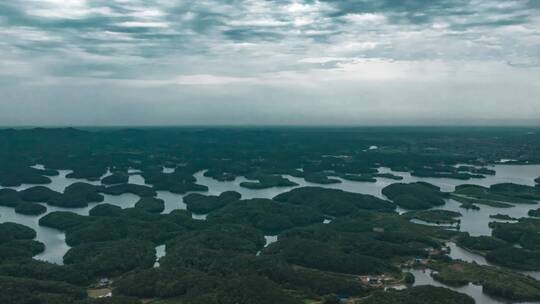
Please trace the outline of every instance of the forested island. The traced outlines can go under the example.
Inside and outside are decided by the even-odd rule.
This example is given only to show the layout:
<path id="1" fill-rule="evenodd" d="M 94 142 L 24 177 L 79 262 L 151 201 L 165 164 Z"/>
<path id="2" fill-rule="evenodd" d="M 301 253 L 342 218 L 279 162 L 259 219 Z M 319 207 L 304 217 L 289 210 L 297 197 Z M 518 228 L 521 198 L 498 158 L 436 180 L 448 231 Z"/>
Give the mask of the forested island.
<path id="1" fill-rule="evenodd" d="M 501 159 L 511 159 L 512 167 L 540 165 L 540 132 L 519 128 L 192 128 L 108 129 L 0 129 L 0 303 L 29 304 L 273 304 L 277 303 L 444 304 L 476 303 L 474 298 L 458 289 L 464 286 L 479 286 L 484 296 L 503 301 L 540 301 L 540 281 L 529 273 L 540 271 L 540 171 L 521 185 L 498 177 Z M 65 247 L 57 264 L 42 258 L 44 252 L 54 251 L 40 234 L 57 233 Z M 483 264 L 456 258 L 448 248 L 451 243 L 483 260 Z M 468 229 L 471 217 L 485 213 L 487 235 Z M 418 284 L 413 274 L 415 270 L 431 271 L 430 278 L 440 286 Z M 379 191 L 364 192 L 368 186 Z M 520 213 L 507 213 L 520 207 Z M 161 255 L 155 248 L 166 248 Z"/>

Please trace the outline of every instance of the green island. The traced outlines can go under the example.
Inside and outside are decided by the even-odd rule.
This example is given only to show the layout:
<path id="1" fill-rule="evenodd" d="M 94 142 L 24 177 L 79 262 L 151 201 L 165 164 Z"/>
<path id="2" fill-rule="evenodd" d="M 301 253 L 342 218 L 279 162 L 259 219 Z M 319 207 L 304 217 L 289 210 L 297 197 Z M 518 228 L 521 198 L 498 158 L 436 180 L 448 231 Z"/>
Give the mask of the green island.
<path id="1" fill-rule="evenodd" d="M 416 219 L 431 223 L 438 224 L 456 224 L 460 223 L 460 219 L 456 219 L 462 216 L 462 214 L 458 212 L 453 211 L 441 210 L 426 210 L 424 211 L 415 211 L 407 212 L 402 216 L 412 219 Z"/>
<path id="2" fill-rule="evenodd" d="M 456 187 L 454 194 L 476 199 L 474 202 L 477 203 L 489 205 L 496 207 L 505 207 L 501 204 L 497 206 L 497 203 L 524 204 L 535 204 L 534 199 L 536 199 L 540 193 L 534 187 L 507 183 L 503 184 L 495 184 L 488 188 L 476 185 L 461 185 Z"/>
<path id="3" fill-rule="evenodd" d="M 538 209 L 533 209 L 528 211 L 528 215 L 532 217 L 540 217 L 540 208 L 536 208 Z"/>
<path id="4" fill-rule="evenodd" d="M 425 286 L 420 286 L 411 288 L 404 290 L 392 290 L 389 292 L 376 292 L 370 297 L 360 302 L 364 304 L 446 304 L 452 303 L 473 304 L 476 302 L 472 298 L 466 295 L 443 288 L 427 285 Z"/>
<path id="5" fill-rule="evenodd" d="M 402 183 L 394 183 L 382 189 L 382 194 L 389 198 L 397 205 L 404 208 L 417 210 L 418 209 L 428 209 L 432 207 L 445 205 L 445 195 L 437 186 L 422 182 L 406 184 Z"/>
<path id="6" fill-rule="evenodd" d="M 31 257 L 44 251 L 45 247 L 43 243 L 33 240 L 36 236 L 36 231 L 23 225 L 8 222 L 8 223 L 0 223 L 0 262 L 20 257 L 31 258 Z"/>
<path id="7" fill-rule="evenodd" d="M 362 173 L 360 174 L 337 174 L 337 176 L 345 180 L 361 182 L 376 182 L 378 177 L 379 178 L 384 178 L 394 180 L 403 180 L 403 177 L 401 176 L 390 173 Z"/>
<path id="8" fill-rule="evenodd" d="M 493 236 L 511 243 L 518 244 L 525 248 L 533 249 L 538 247 L 538 245 L 534 243 L 535 235 L 539 234 L 540 230 L 540 219 L 528 218 L 521 218 L 518 222 L 514 223 L 505 223 L 493 222 L 489 224 L 492 228 L 492 234 Z"/>
<path id="9" fill-rule="evenodd" d="M 45 170 L 28 167 L 22 167 L 14 163 L 4 162 L 2 168 L 0 175 L 0 186 L 6 187 L 10 187 L 19 186 L 23 184 L 47 184 L 51 183 L 50 176 L 55 176 L 59 174 L 58 171 L 52 170 Z"/>
<path id="10" fill-rule="evenodd" d="M 183 194 L 190 191 L 208 191 L 207 187 L 202 185 L 196 184 L 196 181 L 192 174 L 199 170 L 197 168 L 189 166 L 179 167 L 175 168 L 173 172 L 169 173 L 163 172 L 162 166 L 157 166 L 153 164 L 149 164 L 140 169 L 143 171 L 142 176 L 147 184 L 151 184 L 154 191 L 155 190 L 166 190 L 174 193 Z"/>
<path id="11" fill-rule="evenodd" d="M 451 262 L 437 262 L 430 266 L 436 271 L 432 276 L 438 281 L 453 286 L 462 286 L 471 283 L 482 286 L 483 291 L 489 295 L 516 301 L 538 301 L 540 298 L 540 282 L 532 278 L 525 275 L 490 266 L 483 266 L 473 263 L 468 263 L 461 261 L 453 261 Z"/>
<path id="12" fill-rule="evenodd" d="M 494 219 L 505 220 L 509 220 L 514 221 L 519 219 L 510 216 L 506 214 L 502 214 L 498 213 L 499 214 L 490 215 L 489 217 Z"/>
<path id="13" fill-rule="evenodd" d="M 43 186 L 35 186 L 19 191 L 8 189 L 0 189 L 0 205 L 3 205 L 11 207 L 16 207 L 22 204 L 35 203 L 46 203 L 52 206 L 67 207 L 83 207 L 87 206 L 89 202 L 99 202 L 103 201 L 103 196 L 99 194 L 94 186 L 83 183 L 75 183 L 68 186 L 64 191 L 64 193 L 60 193 Z M 37 208 L 43 209 L 32 204 L 33 210 L 37 210 Z"/>
<path id="14" fill-rule="evenodd" d="M 375 174 L 371 174 L 375 177 L 378 177 L 383 178 L 395 180 L 401 180 L 405 179 L 401 176 L 390 173 L 379 173 Z"/>
<path id="15" fill-rule="evenodd" d="M 366 175 L 346 174 L 342 174 L 338 176 L 345 180 L 351 181 L 362 182 L 375 182 L 377 181 L 374 175 Z"/>
<path id="16" fill-rule="evenodd" d="M 147 212 L 152 213 L 160 213 L 164 211 L 165 205 L 163 200 L 161 199 L 150 197 L 143 197 L 138 201 L 136 202 L 135 207 L 136 208 L 141 209 Z"/>
<path id="17" fill-rule="evenodd" d="M 222 193 L 218 196 L 209 196 L 197 193 L 193 193 L 186 195 L 183 199 L 184 203 L 187 205 L 187 209 L 197 214 L 206 214 L 212 211 L 223 207 L 229 203 L 240 200 L 241 194 L 237 192 L 233 191 L 227 191 Z"/>
<path id="18" fill-rule="evenodd" d="M 482 209 L 476 205 L 484 205 L 499 208 L 511 208 L 514 206 L 513 205 L 506 203 L 501 202 L 482 199 L 477 199 L 463 196 L 459 195 L 451 194 L 450 197 L 454 200 L 460 203 L 460 207 L 466 209 L 478 210 Z"/>
<path id="19" fill-rule="evenodd" d="M 457 238 L 457 244 L 462 247 L 475 252 L 484 256 L 489 263 L 513 269 L 530 270 L 540 270 L 540 221 L 526 218 L 521 218 L 514 223 L 492 222 L 490 224 L 493 228 L 493 236 L 484 236 L 472 237 L 467 234 L 462 235 Z M 519 245 L 518 247 L 513 245 Z"/>
<path id="20" fill-rule="evenodd" d="M 464 180 L 468 180 L 472 178 L 482 178 L 485 176 L 483 175 L 458 172 L 457 170 L 447 171 L 438 171 L 428 167 L 421 167 L 423 168 L 418 168 L 414 170 L 411 174 L 417 177 L 423 177 L 444 178 L 448 178 Z"/>
<path id="21" fill-rule="evenodd" d="M 120 172 L 116 172 L 104 178 L 101 181 L 102 184 L 106 185 L 123 184 L 128 183 L 129 177 L 127 174 Z"/>
<path id="22" fill-rule="evenodd" d="M 314 183 L 317 184 L 333 184 L 340 183 L 342 182 L 338 179 L 334 178 L 330 178 L 326 172 L 307 172 L 303 174 L 304 179 L 308 182 Z"/>
<path id="23" fill-rule="evenodd" d="M 471 236 L 467 233 L 459 236 L 456 243 L 461 247 L 465 248 L 472 251 L 479 252 L 477 251 L 483 252 L 497 249 L 507 247 L 508 243 L 502 240 L 489 236 Z"/>
<path id="24" fill-rule="evenodd" d="M 240 183 L 240 186 L 250 189 L 263 189 L 275 187 L 289 187 L 296 186 L 299 185 L 281 176 L 276 175 L 264 174 L 260 174 L 259 173 L 255 174 L 246 176 L 249 180 L 258 180 L 254 182 L 248 181 Z"/>
<path id="25" fill-rule="evenodd" d="M 46 207 L 40 204 L 34 203 L 33 203 L 26 202 L 18 204 L 15 208 L 15 212 L 22 214 L 29 215 L 39 215 L 44 213 L 48 210 L 47 209 Z"/>
<path id="26" fill-rule="evenodd" d="M 305 206 L 316 209 L 324 214 L 335 216 L 346 215 L 359 210 L 386 210 L 390 211 L 395 209 L 395 204 L 370 195 L 348 192 L 341 190 L 316 187 L 301 187 L 278 195 L 272 200 L 293 205 Z"/>
<path id="27" fill-rule="evenodd" d="M 520 248 L 510 247 L 505 247 L 497 249 L 491 251 L 486 254 L 486 260 L 494 264 L 505 266 L 510 268 L 526 270 L 540 270 L 540 251 L 530 250 Z M 538 242 L 538 238 L 534 240 Z"/>

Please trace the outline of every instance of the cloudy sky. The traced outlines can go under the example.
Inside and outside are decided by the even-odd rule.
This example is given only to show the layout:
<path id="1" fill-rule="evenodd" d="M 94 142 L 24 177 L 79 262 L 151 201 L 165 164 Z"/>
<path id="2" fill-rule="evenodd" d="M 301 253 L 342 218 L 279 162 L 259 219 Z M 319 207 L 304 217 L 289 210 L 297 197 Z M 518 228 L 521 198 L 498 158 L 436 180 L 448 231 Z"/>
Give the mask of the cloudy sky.
<path id="1" fill-rule="evenodd" d="M 116 125 L 269 124 L 292 125 L 298 124 L 353 125 L 382 124 L 504 124 L 525 123 L 540 124 L 540 0 L 294 0 L 23 0 L 0 0 L 0 125 Z"/>

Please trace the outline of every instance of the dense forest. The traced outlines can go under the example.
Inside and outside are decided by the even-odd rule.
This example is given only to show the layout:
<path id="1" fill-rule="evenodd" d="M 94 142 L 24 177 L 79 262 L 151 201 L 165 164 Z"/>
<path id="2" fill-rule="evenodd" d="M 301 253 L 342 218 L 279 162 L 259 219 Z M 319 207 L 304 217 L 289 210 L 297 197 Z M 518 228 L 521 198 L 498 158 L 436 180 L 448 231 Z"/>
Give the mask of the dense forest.
<path id="1" fill-rule="evenodd" d="M 480 285 L 485 294 L 511 301 L 540 301 L 540 281 L 514 270 L 540 271 L 540 221 L 536 204 L 540 199 L 539 177 L 536 186 L 500 183 L 487 187 L 467 184 L 467 180 L 486 178 L 496 173 L 487 166 L 504 160 L 515 165 L 540 164 L 540 133 L 518 128 L 412 128 L 178 128 L 120 129 L 0 129 L 0 206 L 13 209 L 16 214 L 34 219 L 43 227 L 61 231 L 69 248 L 60 265 L 32 258 L 45 251 L 45 245 L 37 240 L 35 230 L 19 223 L 4 222 L 0 224 L 0 303 L 27 304 L 137 304 L 194 304 L 357 303 L 425 303 L 442 304 L 475 303 L 468 295 L 442 287 L 416 286 L 407 269 L 417 267 L 435 270 L 434 279 L 449 286 Z M 463 211 L 488 206 L 503 210 L 517 204 L 531 206 L 529 217 L 491 222 L 492 236 L 473 236 L 459 228 Z M 235 190 L 212 194 L 193 175 L 200 171 L 215 181 L 233 181 L 240 176 L 247 179 L 239 186 L 251 190 L 291 187 L 272 198 L 247 198 Z M 381 177 L 393 182 L 382 189 L 383 197 L 324 187 L 345 181 L 374 183 Z M 428 182 L 402 182 L 400 176 L 377 171 L 381 166 L 420 177 L 449 178 L 463 183 L 450 192 Z M 484 256 L 494 267 L 451 259 L 445 252 L 446 242 L 454 242 L 461 247 Z M 165 213 L 165 202 L 157 194 L 163 191 L 181 195 L 185 208 Z M 136 195 L 138 201 L 131 207 L 123 208 L 106 201 L 107 196 L 117 197 L 124 194 Z M 47 187 L 61 170 L 70 170 L 66 177 L 75 181 L 59 191 Z M 462 212 L 439 210 L 450 198 L 459 201 Z M 128 183 L 135 171 L 144 178 L 145 185 Z M 299 178 L 320 186 L 298 187 L 292 178 Z M 166 253 L 156 264 L 156 246 L 165 245 Z M 92 292 L 103 289 L 112 292 L 107 297 L 97 298 Z M 268 243 L 268 236 L 278 236 L 278 242 Z M 193 214 L 204 214 L 206 220 L 195 219 Z M 73 211 L 88 208 L 86 215 Z M 421 225 L 414 220 L 435 224 Z"/>

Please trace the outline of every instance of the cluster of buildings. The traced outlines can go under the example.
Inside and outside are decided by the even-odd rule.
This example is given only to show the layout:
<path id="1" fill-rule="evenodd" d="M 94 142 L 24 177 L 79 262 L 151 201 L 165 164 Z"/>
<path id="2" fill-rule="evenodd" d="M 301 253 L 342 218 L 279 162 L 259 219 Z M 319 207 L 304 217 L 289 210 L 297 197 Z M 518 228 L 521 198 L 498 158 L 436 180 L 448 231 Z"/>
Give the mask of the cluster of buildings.
<path id="1" fill-rule="evenodd" d="M 450 253 L 450 247 L 446 246 L 444 246 L 439 249 L 431 248 L 431 247 L 424 249 L 428 254 L 429 256 L 433 255 L 448 254 Z"/>
<path id="2" fill-rule="evenodd" d="M 412 268 L 420 266 L 424 267 L 428 266 L 431 261 L 431 256 L 438 255 L 448 254 L 450 251 L 450 247 L 444 247 L 438 248 L 428 248 L 424 249 L 428 257 L 416 257 L 405 262 L 400 266 L 403 268 Z M 395 282 L 395 278 L 388 275 L 383 274 L 379 275 L 370 275 L 360 276 L 359 278 L 362 283 L 369 285 L 373 287 L 384 287 L 390 285 Z"/>
<path id="3" fill-rule="evenodd" d="M 112 291 L 110 287 L 113 281 L 107 278 L 102 278 L 97 282 L 91 290 L 94 291 L 91 295 L 89 292 L 89 297 L 100 298 L 107 298 L 112 297 Z"/>
<path id="4" fill-rule="evenodd" d="M 450 247 L 445 246 L 438 249 L 429 247 L 430 248 L 426 248 L 423 250 L 427 253 L 428 257 L 416 257 L 403 263 L 401 268 L 413 268 L 416 266 L 427 266 L 431 261 L 430 257 L 436 255 L 442 255 L 449 254 L 450 252 Z"/>
<path id="5" fill-rule="evenodd" d="M 112 281 L 107 278 L 103 278 L 99 280 L 96 285 L 96 288 L 106 288 L 110 286 L 112 282 Z"/>

